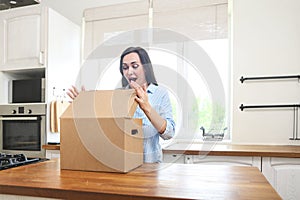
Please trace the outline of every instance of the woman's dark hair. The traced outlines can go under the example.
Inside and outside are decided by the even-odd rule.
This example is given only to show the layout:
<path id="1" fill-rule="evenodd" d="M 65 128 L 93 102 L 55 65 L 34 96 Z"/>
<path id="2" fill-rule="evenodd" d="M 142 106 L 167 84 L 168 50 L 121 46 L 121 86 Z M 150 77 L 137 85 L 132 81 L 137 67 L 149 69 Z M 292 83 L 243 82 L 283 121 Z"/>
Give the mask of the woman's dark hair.
<path id="1" fill-rule="evenodd" d="M 126 55 L 134 52 L 138 54 L 144 69 L 145 73 L 145 77 L 148 84 L 153 83 L 151 84 L 158 85 L 154 74 L 152 64 L 148 54 L 143 48 L 139 47 L 130 47 L 123 51 L 122 55 L 121 53 L 120 62 L 120 69 L 119 67 L 120 72 L 122 75 L 122 87 L 126 87 L 128 84 L 128 82 L 124 76 L 123 71 L 123 59 Z"/>

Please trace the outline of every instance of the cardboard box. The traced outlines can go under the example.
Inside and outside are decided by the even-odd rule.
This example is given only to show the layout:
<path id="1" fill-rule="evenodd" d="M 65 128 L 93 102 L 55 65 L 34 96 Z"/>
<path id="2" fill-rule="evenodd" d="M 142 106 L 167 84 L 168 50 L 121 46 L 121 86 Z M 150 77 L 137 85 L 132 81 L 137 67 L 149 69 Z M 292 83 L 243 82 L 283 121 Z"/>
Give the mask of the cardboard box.
<path id="1" fill-rule="evenodd" d="M 117 172 L 125 173 L 143 164 L 143 143 L 142 120 L 132 118 L 137 106 L 137 102 L 133 99 L 136 95 L 134 90 L 105 90 L 100 91 L 85 91 L 80 93 L 61 116 L 61 134 L 60 161 L 61 169 L 92 171 Z"/>

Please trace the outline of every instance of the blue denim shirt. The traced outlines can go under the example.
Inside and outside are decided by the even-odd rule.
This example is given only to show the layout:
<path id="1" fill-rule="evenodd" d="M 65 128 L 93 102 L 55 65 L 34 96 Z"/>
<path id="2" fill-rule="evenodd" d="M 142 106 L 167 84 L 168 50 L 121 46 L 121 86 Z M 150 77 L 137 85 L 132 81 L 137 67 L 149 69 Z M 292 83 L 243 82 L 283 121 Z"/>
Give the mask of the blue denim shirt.
<path id="1" fill-rule="evenodd" d="M 159 143 L 159 137 L 165 139 L 169 139 L 173 137 L 175 132 L 175 123 L 173 119 L 172 111 L 172 107 L 170 101 L 168 93 L 165 89 L 159 86 L 153 85 L 155 84 L 150 84 L 147 89 L 149 103 L 151 104 L 152 108 L 156 110 L 159 115 L 167 121 L 166 129 L 163 134 L 160 134 L 151 123 L 139 106 L 138 106 L 133 118 L 141 118 L 143 122 L 144 146 L 144 162 L 147 163 L 162 162 L 162 149 Z"/>

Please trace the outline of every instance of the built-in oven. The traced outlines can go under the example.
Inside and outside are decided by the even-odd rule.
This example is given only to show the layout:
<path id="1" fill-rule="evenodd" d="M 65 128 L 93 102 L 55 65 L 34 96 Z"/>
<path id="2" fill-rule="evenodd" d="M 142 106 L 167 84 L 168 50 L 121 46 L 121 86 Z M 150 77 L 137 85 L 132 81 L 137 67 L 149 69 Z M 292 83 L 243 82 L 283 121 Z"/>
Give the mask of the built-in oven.
<path id="1" fill-rule="evenodd" d="M 29 157 L 45 157 L 45 150 L 42 149 L 42 145 L 46 144 L 46 104 L 7 104 L 3 105 L 0 105 L 0 152 L 12 154 L 24 154 Z"/>

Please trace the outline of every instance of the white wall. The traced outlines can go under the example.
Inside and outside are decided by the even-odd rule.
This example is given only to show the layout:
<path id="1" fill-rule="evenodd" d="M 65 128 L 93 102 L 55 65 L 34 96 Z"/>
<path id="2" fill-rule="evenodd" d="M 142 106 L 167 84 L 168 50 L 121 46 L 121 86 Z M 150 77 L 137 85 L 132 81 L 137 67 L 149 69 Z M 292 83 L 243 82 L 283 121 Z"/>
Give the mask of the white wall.
<path id="1" fill-rule="evenodd" d="M 47 85 L 47 101 L 48 105 L 47 118 L 47 142 L 60 142 L 60 134 L 50 132 L 50 103 L 54 100 L 60 100 L 68 101 L 67 95 L 64 95 L 64 88 L 66 92 L 69 87 L 74 84 L 77 78 L 80 67 L 80 37 L 81 35 L 79 26 L 50 8 L 48 10 L 47 44 L 47 69 L 46 73 Z"/>
<path id="2" fill-rule="evenodd" d="M 246 143 L 251 144 L 255 143 L 268 144 L 299 144 L 299 142 L 289 140 L 293 133 L 293 113 L 292 109 L 286 110 L 276 110 L 272 109 L 262 110 L 246 110 L 242 112 L 239 108 L 240 104 L 300 104 L 300 84 L 297 79 L 292 80 L 262 81 L 249 81 L 242 84 L 239 80 L 241 76 L 247 77 L 252 76 L 293 75 L 300 75 L 300 0 L 232 0 L 232 46 L 233 70 L 232 82 L 233 86 L 232 119 L 232 143 Z"/>

